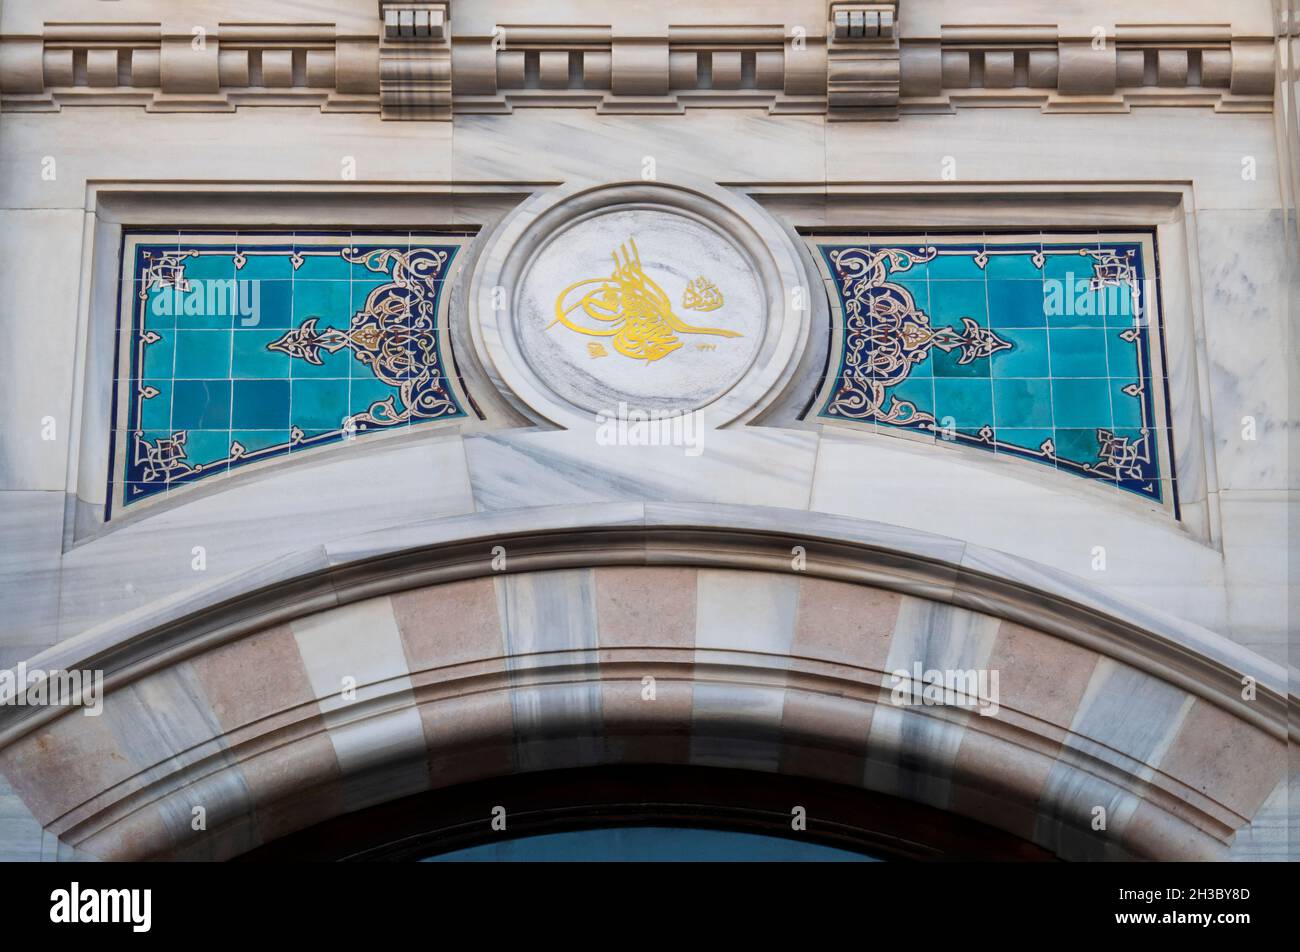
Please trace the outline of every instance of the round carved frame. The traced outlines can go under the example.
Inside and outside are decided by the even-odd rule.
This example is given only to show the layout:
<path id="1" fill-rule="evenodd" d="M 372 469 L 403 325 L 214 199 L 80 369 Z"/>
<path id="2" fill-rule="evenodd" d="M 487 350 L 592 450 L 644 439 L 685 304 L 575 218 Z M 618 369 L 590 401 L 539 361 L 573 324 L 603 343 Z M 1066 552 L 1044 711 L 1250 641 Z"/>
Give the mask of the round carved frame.
<path id="1" fill-rule="evenodd" d="M 811 311 L 805 303 L 811 299 L 801 255 L 788 232 L 753 200 L 708 183 L 572 182 L 531 198 L 505 217 L 492 232 L 476 262 L 469 286 L 471 336 L 480 361 L 498 391 L 527 419 L 570 429 L 591 429 L 597 425 L 596 414 L 565 399 L 537 373 L 521 349 L 516 313 L 516 292 L 532 264 L 563 231 L 584 220 L 613 211 L 638 210 L 666 212 L 689 218 L 719 233 L 749 260 L 766 306 L 765 333 L 754 357 L 735 382 L 709 401 L 693 409 L 702 427 L 715 428 L 749 422 L 763 412 L 780 394 L 808 344 Z"/>

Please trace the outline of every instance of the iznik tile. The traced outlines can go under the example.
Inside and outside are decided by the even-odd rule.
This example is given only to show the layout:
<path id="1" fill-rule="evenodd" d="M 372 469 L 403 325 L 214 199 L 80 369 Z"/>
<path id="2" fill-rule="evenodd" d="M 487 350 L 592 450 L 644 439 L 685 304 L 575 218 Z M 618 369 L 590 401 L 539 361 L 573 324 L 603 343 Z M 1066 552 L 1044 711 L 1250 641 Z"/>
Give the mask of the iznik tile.
<path id="1" fill-rule="evenodd" d="M 1149 234 L 828 237 L 810 240 L 828 279 L 836 320 L 831 359 L 814 411 L 821 420 L 890 430 L 1032 460 L 1139 495 L 1177 515 L 1163 359 L 1163 335 L 1156 284 L 1154 238 Z"/>
<path id="2" fill-rule="evenodd" d="M 237 233 L 128 233 L 125 241 L 119 317 L 113 442 L 106 516 L 218 474 L 365 435 L 403 430 L 413 425 L 464 418 L 468 404 L 451 362 L 444 285 L 456 255 L 470 237 L 462 234 L 241 232 Z"/>

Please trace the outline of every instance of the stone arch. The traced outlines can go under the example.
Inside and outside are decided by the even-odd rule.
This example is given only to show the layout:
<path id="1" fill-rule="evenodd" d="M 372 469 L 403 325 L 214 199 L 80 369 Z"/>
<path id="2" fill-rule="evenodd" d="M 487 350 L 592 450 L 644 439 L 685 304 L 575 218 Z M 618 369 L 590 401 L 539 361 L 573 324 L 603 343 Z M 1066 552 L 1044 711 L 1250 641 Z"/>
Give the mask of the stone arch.
<path id="1" fill-rule="evenodd" d="M 329 566 L 295 565 L 271 585 L 244 579 L 122 631 L 79 640 L 83 662 L 109 671 L 103 716 L 47 710 L 2 725 L 0 768 L 42 823 L 66 842 L 99 858 L 229 858 L 321 821 L 410 794 L 534 770 L 620 764 L 725 766 L 852 785 L 973 818 L 1067 858 L 1218 858 L 1280 780 L 1283 760 L 1278 698 L 1267 684 L 1256 707 L 1234 702 L 1239 671 L 1046 590 L 1008 585 L 902 549 L 750 531 L 636 527 L 599 532 L 562 529 L 496 537 L 509 554 L 505 572 L 494 572 L 489 547 L 477 539 L 350 554 Z M 893 704 L 890 671 L 922 667 L 998 671 L 998 711 L 993 717 L 954 707 Z M 792 537 L 809 556 L 803 572 L 789 568 Z M 1106 809 L 1106 831 L 1091 828 L 1096 807 Z M 203 806 L 207 830 L 192 829 L 195 806 Z M 655 701 L 642 700 L 647 677 L 654 679 Z"/>

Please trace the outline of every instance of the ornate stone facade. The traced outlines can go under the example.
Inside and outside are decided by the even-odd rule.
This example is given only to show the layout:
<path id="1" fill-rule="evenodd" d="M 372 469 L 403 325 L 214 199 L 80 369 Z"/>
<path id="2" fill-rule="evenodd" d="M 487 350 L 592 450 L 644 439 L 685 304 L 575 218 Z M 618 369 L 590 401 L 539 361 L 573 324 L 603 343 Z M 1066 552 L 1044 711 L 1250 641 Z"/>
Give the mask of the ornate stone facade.
<path id="1" fill-rule="evenodd" d="M 391 802 L 557 769 L 727 770 L 844 790 L 969 824 L 1010 853 L 1077 859 L 1286 859 L 1294 834 L 1289 601 L 1294 588 L 1297 111 L 1294 20 L 1265 0 L 1087 4 L 805 0 L 720 5 L 302 0 L 296 3 L 49 0 L 0 12 L 0 278 L 7 290 L 0 452 L 0 858 L 224 858 L 294 849 L 324 824 Z M 920 855 L 966 855 L 969 840 L 929 841 L 913 826 Z M 862 826 L 856 847 L 889 855 L 892 830 Z M 973 678 L 970 692 L 921 684 L 932 671 Z"/>

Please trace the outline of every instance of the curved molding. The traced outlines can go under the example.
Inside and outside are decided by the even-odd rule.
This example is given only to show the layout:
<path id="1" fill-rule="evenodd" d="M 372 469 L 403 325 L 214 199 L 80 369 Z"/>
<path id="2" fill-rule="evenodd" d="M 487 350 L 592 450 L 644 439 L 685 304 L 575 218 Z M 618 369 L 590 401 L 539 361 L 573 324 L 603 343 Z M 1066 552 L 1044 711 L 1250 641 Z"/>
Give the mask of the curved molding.
<path id="1" fill-rule="evenodd" d="M 611 503 L 577 507 L 560 506 L 474 514 L 372 533 L 320 547 L 232 577 L 68 639 L 28 661 L 29 670 L 103 670 L 106 690 L 116 690 L 157 670 L 268 627 L 369 598 L 430 585 L 503 574 L 493 563 L 499 547 L 507 554 L 505 574 L 565 568 L 628 565 L 674 565 L 742 569 L 791 574 L 794 547 L 804 548 L 804 575 L 873 586 L 949 604 L 1027 625 L 1117 660 L 1207 700 L 1274 737 L 1286 737 L 1287 671 L 1217 634 L 1101 592 L 1077 578 L 1019 558 L 939 536 L 802 511 L 695 504 Z M 63 709 L 0 705 L 0 749 L 61 715 Z M 1245 678 L 1255 684 L 1254 700 L 1242 699 Z M 1300 725 L 1289 724 L 1289 737 L 1300 742 Z"/>
<path id="2" fill-rule="evenodd" d="M 738 571 L 682 568 L 692 548 L 709 549 L 731 564 L 727 542 L 666 529 L 654 563 L 575 570 L 538 569 L 524 537 L 511 538 L 513 570 L 494 579 L 429 577 L 406 592 L 323 609 L 172 660 L 151 676 L 110 689 L 100 719 L 71 715 L 0 750 L 0 764 L 46 828 L 83 852 L 106 859 L 228 858 L 323 820 L 419 792 L 534 771 L 609 764 L 726 766 L 856 786 L 983 821 L 1069 859 L 1213 859 L 1256 811 L 1280 774 L 1279 740 L 1165 682 L 1042 631 L 855 580 L 837 582 L 780 569 Z M 921 663 L 1001 671 L 1001 689 L 980 684 L 980 713 L 969 707 L 897 697 L 892 671 Z M 556 553 L 580 554 L 557 532 L 540 538 Z M 201 804 L 208 826 L 195 832 L 189 820 Z M 355 695 L 339 696 L 340 676 L 353 679 Z M 830 549 L 809 549 L 810 563 L 833 558 Z M 1103 831 L 1090 825 L 1098 806 L 1107 812 Z M 350 580 L 357 595 L 375 571 Z M 734 610 L 751 601 L 777 612 Z M 647 677 L 655 684 L 654 703 L 645 703 Z"/>

